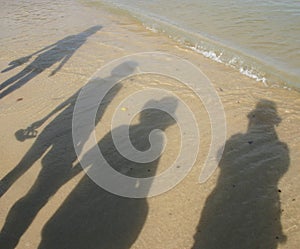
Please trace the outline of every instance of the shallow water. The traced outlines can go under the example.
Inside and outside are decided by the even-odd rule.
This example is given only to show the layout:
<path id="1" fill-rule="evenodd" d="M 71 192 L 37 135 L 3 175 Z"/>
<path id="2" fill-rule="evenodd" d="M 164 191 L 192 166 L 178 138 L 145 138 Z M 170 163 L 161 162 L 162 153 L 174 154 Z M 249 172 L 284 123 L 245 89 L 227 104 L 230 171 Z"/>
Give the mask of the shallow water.
<path id="1" fill-rule="evenodd" d="M 206 1 L 202 0 L 172 1 L 156 0 L 152 1 L 118 0 L 105 0 L 105 2 L 111 3 L 125 9 L 143 21 L 146 26 L 155 31 L 163 31 L 175 39 L 192 47 L 197 51 L 212 59 L 229 65 L 236 68 L 242 73 L 263 82 L 269 81 L 274 82 L 288 83 L 300 88 L 300 5 L 298 1 L 289 0 L 279 1 L 270 0 L 262 1 L 252 1 L 248 0 L 228 1 L 220 0 Z"/>

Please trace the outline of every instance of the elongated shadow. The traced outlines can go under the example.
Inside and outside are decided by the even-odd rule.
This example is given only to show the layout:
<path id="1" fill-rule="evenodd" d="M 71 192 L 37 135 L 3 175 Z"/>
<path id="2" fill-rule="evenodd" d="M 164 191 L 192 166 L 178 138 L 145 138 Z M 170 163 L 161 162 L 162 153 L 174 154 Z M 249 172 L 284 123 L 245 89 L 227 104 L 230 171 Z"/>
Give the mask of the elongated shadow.
<path id="1" fill-rule="evenodd" d="M 93 249 L 101 248 L 118 249 L 129 249 L 138 236 L 145 222 L 148 212 L 148 205 L 146 199 L 136 199 L 123 197 L 115 195 L 106 191 L 97 185 L 86 174 L 54 215 L 45 226 L 42 233 L 42 239 L 39 249 L 57 248 L 58 249 L 69 248 L 84 249 L 88 248 Z M 159 162 L 159 158 L 149 163 L 135 163 L 123 157 L 115 147 L 111 132 L 110 132 L 99 142 L 98 146 L 109 165 L 122 174 L 133 177 L 147 177 L 155 175 L 156 170 Z M 129 127 L 130 139 L 133 145 L 137 150 L 144 151 L 150 149 L 149 136 L 150 132 L 156 129 L 164 130 L 176 121 L 168 114 L 159 110 L 149 109 L 141 111 L 140 122 Z M 159 100 L 169 105 L 174 111 L 177 107 L 177 101 L 172 98 L 164 98 Z M 159 146 L 163 141 L 163 135 L 159 133 L 155 133 L 155 144 Z M 101 165 L 97 165 L 94 157 L 87 152 L 85 156 L 90 158 L 93 162 L 90 170 Z M 124 134 L 125 127 L 121 126 L 113 130 L 120 135 Z"/>
<path id="2" fill-rule="evenodd" d="M 261 100 L 257 104 L 255 109 L 248 114 L 249 124 L 246 134 L 238 134 L 234 135 L 227 141 L 220 165 L 221 170 L 217 185 L 207 199 L 194 237 L 195 241 L 193 249 L 214 249 L 218 248 L 227 249 L 254 249 L 252 248 L 263 249 L 269 248 L 276 249 L 279 243 L 284 243 L 287 238 L 283 233 L 281 223 L 280 191 L 278 188 L 278 182 L 288 169 L 289 165 L 289 151 L 287 145 L 279 140 L 275 128 L 280 123 L 281 119 L 277 114 L 276 105 L 274 102 L 267 100 Z"/>
<path id="3" fill-rule="evenodd" d="M 14 204 L 9 213 L 0 234 L 0 248 L 13 249 L 38 213 L 48 201 L 58 190 L 63 185 L 79 173 L 82 169 L 79 164 L 73 167 L 73 163 L 78 159 L 74 149 L 72 135 L 72 119 L 74 107 L 79 91 L 42 119 L 36 122 L 29 127 L 29 132 L 17 132 L 16 136 L 21 141 L 36 133 L 36 129 L 52 116 L 56 116 L 44 129 L 36 138 L 34 143 L 15 168 L 4 177 L 1 181 L 1 195 L 5 194 L 8 189 L 28 170 L 29 170 L 38 159 L 42 157 L 42 167 L 36 180 L 31 188 L 26 195 Z M 118 80 L 131 74 L 136 67 L 136 63 L 130 62 L 125 62 L 114 69 L 109 77 L 102 79 L 97 78 L 90 83 L 93 87 L 101 88 L 102 87 L 111 89 L 102 102 L 99 108 L 95 122 L 96 124 L 100 121 L 103 114 L 109 104 L 123 86 L 120 84 L 114 85 Z M 81 144 L 84 144 L 92 131 L 87 131 L 82 137 Z"/>
<path id="4" fill-rule="evenodd" d="M 85 43 L 88 37 L 94 34 L 102 28 L 101 26 L 94 26 L 78 34 L 69 36 L 34 53 L 30 55 L 20 58 L 9 63 L 9 67 L 3 70 L 2 69 L 2 73 L 6 72 L 15 68 L 27 62 L 34 56 L 38 55 L 32 62 L 21 71 L 1 84 L 0 87 L 0 99 L 6 96 L 17 89 L 21 87 L 25 84 L 44 71 L 52 66 L 56 63 L 60 62 L 58 66 L 51 72 L 50 76 L 56 74 L 80 47 Z"/>

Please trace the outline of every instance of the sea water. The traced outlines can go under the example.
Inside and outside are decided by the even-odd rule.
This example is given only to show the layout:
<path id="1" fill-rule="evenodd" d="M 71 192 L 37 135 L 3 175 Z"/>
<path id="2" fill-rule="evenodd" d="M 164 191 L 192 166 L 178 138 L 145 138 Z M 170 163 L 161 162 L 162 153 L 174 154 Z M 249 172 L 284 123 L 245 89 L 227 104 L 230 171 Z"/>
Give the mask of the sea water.
<path id="1" fill-rule="evenodd" d="M 162 0 L 102 0 L 128 12 L 140 20 L 149 29 L 155 32 L 163 32 L 172 38 L 211 59 L 235 68 L 245 75 L 267 84 L 288 84 L 300 89 L 300 1 L 290 0 L 266 0 L 262 1 L 254 0 L 212 0 L 208 1 L 200 0 L 174 0 L 170 1 Z"/>

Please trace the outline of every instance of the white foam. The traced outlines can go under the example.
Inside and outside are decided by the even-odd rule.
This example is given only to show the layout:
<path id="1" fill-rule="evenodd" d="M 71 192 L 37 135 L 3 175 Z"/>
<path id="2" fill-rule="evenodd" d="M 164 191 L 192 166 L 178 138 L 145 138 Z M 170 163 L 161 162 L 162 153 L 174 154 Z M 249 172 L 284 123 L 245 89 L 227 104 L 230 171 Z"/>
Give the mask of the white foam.
<path id="1" fill-rule="evenodd" d="M 213 51 L 206 51 L 198 48 L 197 44 L 195 47 L 188 47 L 191 49 L 199 53 L 200 53 L 206 57 L 211 59 L 215 61 L 221 63 L 225 63 L 221 60 L 221 56 L 223 55 L 223 52 L 222 52 L 218 55 Z"/>
<path id="2" fill-rule="evenodd" d="M 265 86 L 269 86 L 267 84 L 267 79 L 264 77 L 260 77 L 257 73 L 256 74 L 254 69 L 249 69 L 242 66 L 240 65 L 243 65 L 243 61 L 242 61 L 238 58 L 234 57 L 229 60 L 230 61 L 222 59 L 223 51 L 218 54 L 214 51 L 210 50 L 206 50 L 201 46 L 197 44 L 194 46 L 185 46 L 196 52 L 201 54 L 206 57 L 213 60 L 214 61 L 224 64 L 238 70 L 242 74 L 257 81 L 258 82 L 262 82 Z M 156 33 L 160 32 L 165 33 L 165 29 L 160 31 L 152 26 L 150 27 L 144 23 L 144 26 L 149 30 L 155 33 Z M 185 44 L 180 39 L 176 39 L 176 38 L 170 35 L 168 35 L 168 37 L 182 44 Z"/>
<path id="3" fill-rule="evenodd" d="M 158 33 L 159 31 L 153 27 L 146 26 L 144 25 L 146 29 L 154 33 Z"/>
<path id="4" fill-rule="evenodd" d="M 260 77 L 256 74 L 252 71 L 254 70 L 244 69 L 242 66 L 239 70 L 240 73 L 249 77 L 256 80 L 256 81 L 261 82 L 266 86 L 267 86 L 267 79 L 264 77 Z"/>

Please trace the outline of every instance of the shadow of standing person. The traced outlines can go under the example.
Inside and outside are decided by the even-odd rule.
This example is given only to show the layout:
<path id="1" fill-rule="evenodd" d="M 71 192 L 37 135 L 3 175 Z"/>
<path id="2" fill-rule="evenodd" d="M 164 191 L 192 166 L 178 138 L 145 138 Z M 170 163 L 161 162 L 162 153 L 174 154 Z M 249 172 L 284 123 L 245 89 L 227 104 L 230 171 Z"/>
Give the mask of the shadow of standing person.
<path id="1" fill-rule="evenodd" d="M 85 43 L 88 37 L 94 34 L 102 28 L 101 26 L 94 26 L 76 35 L 72 35 L 65 38 L 38 51 L 30 55 L 16 60 L 9 63 L 10 66 L 2 71 L 2 73 L 13 69 L 27 62 L 33 55 L 38 55 L 33 61 L 20 72 L 7 80 L 0 85 L 0 90 L 2 91 L 0 94 L 0 99 L 4 97 L 22 86 L 45 70 L 49 68 L 56 63 L 60 62 L 60 64 L 51 72 L 50 76 L 56 74 L 80 47 Z"/>
<path id="2" fill-rule="evenodd" d="M 218 180 L 217 185 L 207 199 L 194 237 L 195 241 L 193 249 L 267 249 L 276 249 L 279 243 L 284 243 L 287 239 L 282 230 L 281 221 L 280 191 L 278 188 L 278 182 L 288 169 L 289 163 L 289 151 L 287 145 L 279 140 L 275 128 L 279 124 L 281 120 L 277 113 L 276 106 L 274 102 L 267 100 L 261 100 L 257 104 L 255 109 L 248 114 L 249 124 L 247 133 L 234 135 L 227 141 L 223 155 L 219 166 L 221 170 Z"/>
<path id="3" fill-rule="evenodd" d="M 45 226 L 42 233 L 42 239 L 39 249 L 48 249 L 52 248 L 61 249 L 65 248 L 80 249 L 96 249 L 100 248 L 119 249 L 129 249 L 137 238 L 145 222 L 148 212 L 148 204 L 145 198 L 139 199 L 129 198 L 115 195 L 103 189 L 91 180 L 87 174 L 83 178 L 54 215 Z M 148 163 L 136 163 L 125 158 L 119 153 L 114 144 L 112 136 L 112 132 L 116 132 L 117 136 L 122 136 L 126 127 L 121 126 L 104 136 L 99 143 L 98 146 L 109 165 L 117 171 L 125 175 L 138 178 L 144 178 L 154 176 L 159 162 L 159 157 L 153 161 Z M 164 131 L 170 126 L 175 124 L 175 120 L 168 114 L 158 109 L 147 109 L 140 112 L 140 123 L 129 127 L 130 140 L 135 148 L 140 151 L 147 151 L 150 147 L 149 134 L 156 129 Z M 173 98 L 164 98 L 159 101 L 170 106 L 170 112 L 175 112 L 177 105 L 177 100 Z M 91 170 L 95 167 L 101 167 L 91 153 L 92 149 L 85 154 L 91 161 Z M 160 147 L 164 140 L 163 134 L 154 132 L 155 140 L 155 145 Z"/>
<path id="4" fill-rule="evenodd" d="M 30 129 L 33 130 L 40 126 L 48 119 L 55 114 L 59 113 L 44 129 L 37 137 L 35 142 L 16 167 L 1 180 L 2 195 L 6 192 L 13 183 L 18 179 L 42 156 L 42 168 L 36 180 L 31 188 L 25 196 L 15 203 L 9 212 L 5 223 L 0 234 L 0 248 L 12 249 L 14 248 L 37 214 L 48 201 L 59 189 L 63 185 L 79 173 L 82 169 L 79 164 L 73 167 L 73 163 L 76 163 L 77 157 L 74 149 L 72 135 L 72 119 L 75 102 L 80 91 L 79 91 L 59 106 L 43 119 L 32 124 Z M 136 62 L 125 62 L 114 69 L 109 77 L 102 79 L 97 78 L 90 82 L 89 87 L 94 87 L 99 89 L 97 91 L 113 86 L 101 103 L 96 117 L 95 124 L 99 122 L 106 108 L 122 87 L 120 83 L 114 86 L 116 82 L 129 75 L 135 70 Z M 92 131 L 87 130 L 83 135 L 81 143 L 84 144 Z"/>

